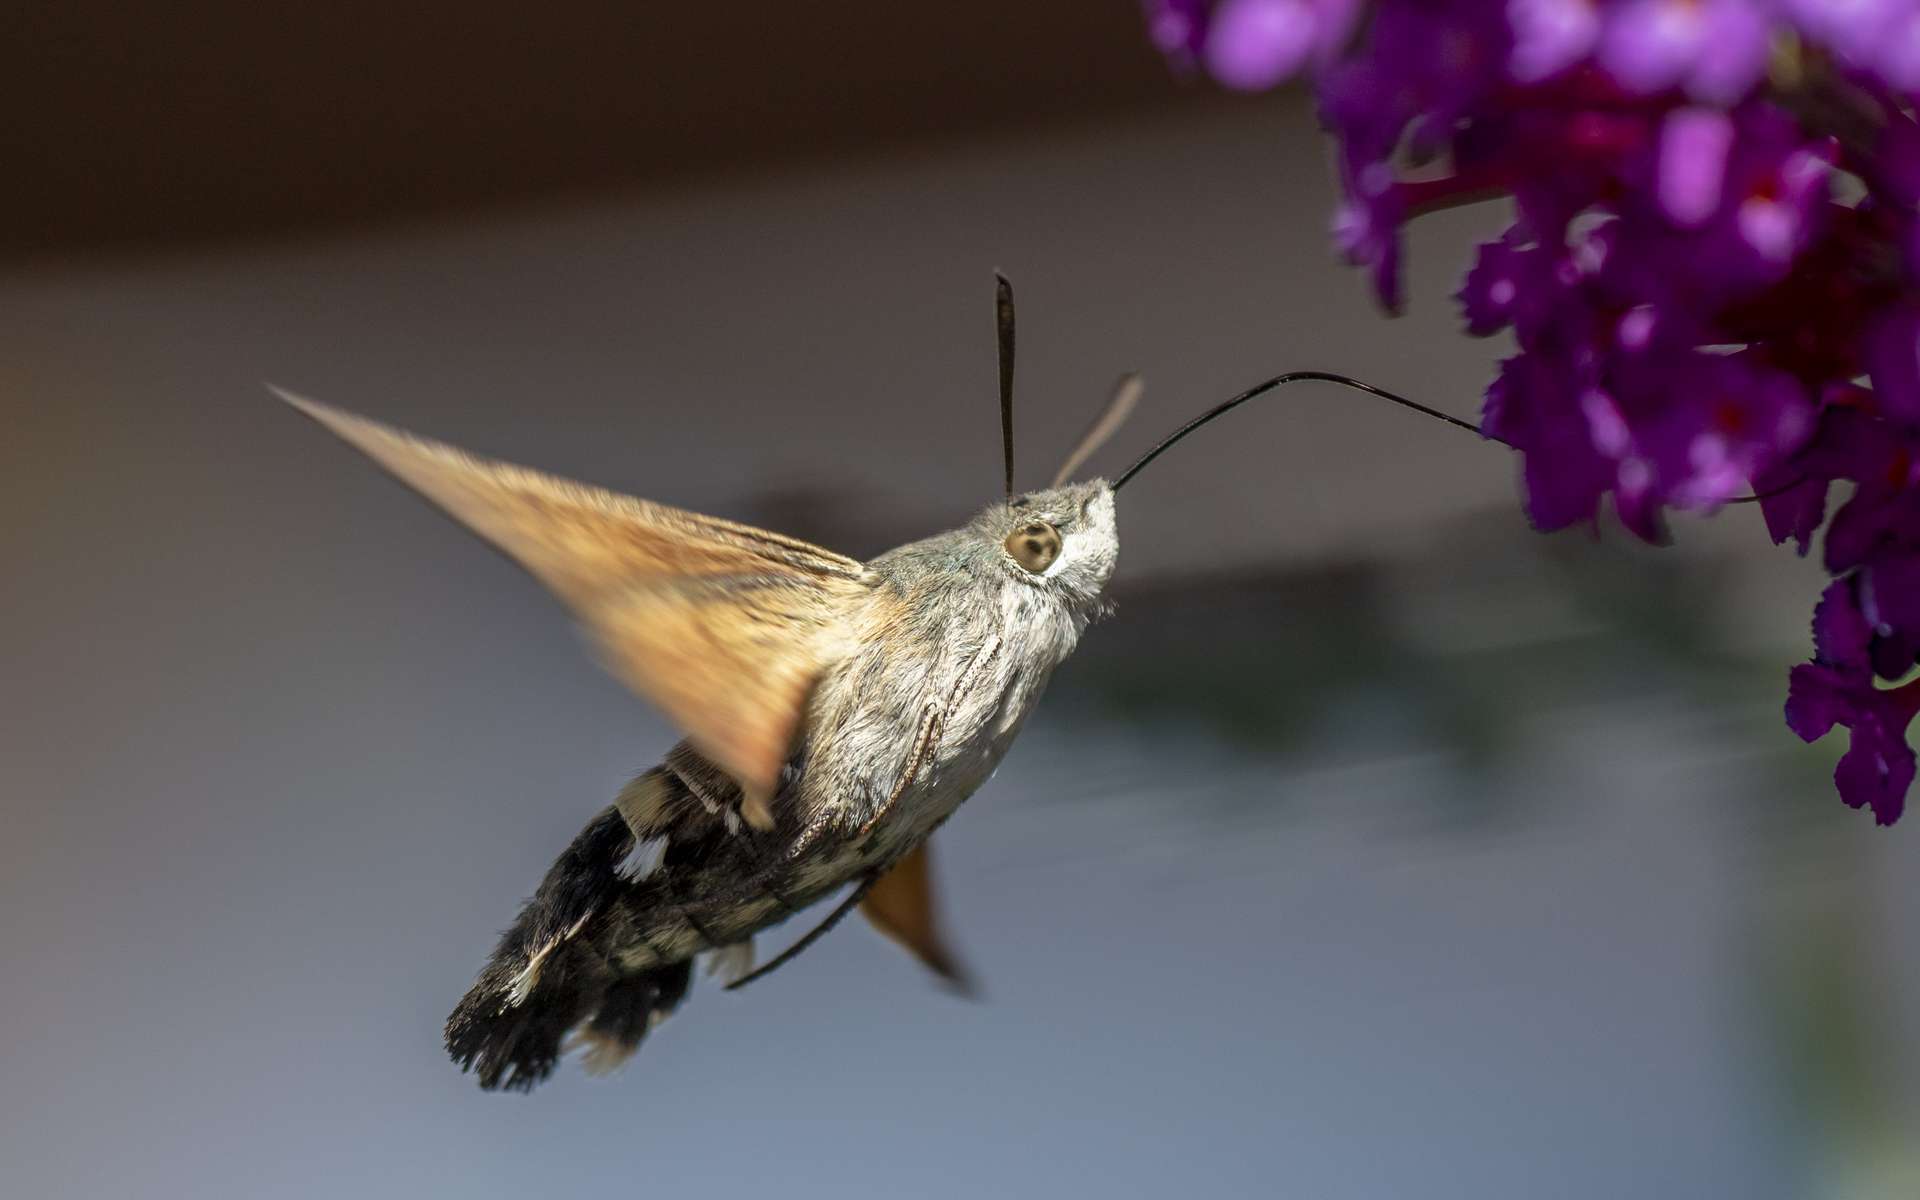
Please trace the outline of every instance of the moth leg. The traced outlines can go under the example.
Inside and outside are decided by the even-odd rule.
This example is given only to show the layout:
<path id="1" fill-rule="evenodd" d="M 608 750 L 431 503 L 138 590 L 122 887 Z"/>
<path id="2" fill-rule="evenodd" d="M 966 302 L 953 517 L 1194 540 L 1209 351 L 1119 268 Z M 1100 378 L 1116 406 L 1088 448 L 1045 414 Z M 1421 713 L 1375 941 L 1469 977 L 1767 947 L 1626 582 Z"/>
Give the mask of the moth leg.
<path id="1" fill-rule="evenodd" d="M 867 819 L 858 830 L 858 836 L 867 837 L 891 811 L 914 782 L 937 744 L 944 713 L 940 708 L 929 705 L 923 718 L 921 728 L 914 744 L 914 748 L 893 788 L 885 800 Z"/>
<path id="2" fill-rule="evenodd" d="M 920 772 L 937 748 L 943 727 L 997 656 L 1001 647 L 1000 637 L 996 634 L 987 638 L 961 669 L 944 704 L 928 703 L 913 751 L 887 800 L 860 826 L 859 835 L 866 836 L 879 824 L 916 780 Z"/>
<path id="3" fill-rule="evenodd" d="M 706 973 L 710 976 L 719 978 L 723 985 L 730 985 L 751 973 L 755 964 L 755 942 L 749 937 L 744 940 L 717 948 L 705 954 Z"/>
<path id="4" fill-rule="evenodd" d="M 863 900 L 879 878 L 879 873 L 870 872 L 862 877 L 858 885 L 819 923 L 799 940 L 761 967 L 726 985 L 728 991 L 737 990 L 771 973 L 796 957 L 826 934 Z"/>
<path id="5" fill-rule="evenodd" d="M 858 884 L 825 918 L 789 947 L 764 965 L 725 986 L 727 991 L 736 990 L 772 972 L 799 955 L 836 926 L 847 914 L 862 903 L 891 867 L 891 863 L 862 875 Z M 886 799 L 860 827 L 859 836 L 866 837 L 892 809 L 918 776 L 937 741 L 943 713 L 937 706 L 929 706 L 923 719 L 920 733 L 915 742 L 915 747 L 894 787 Z M 785 903 L 776 893 L 774 899 Z"/>

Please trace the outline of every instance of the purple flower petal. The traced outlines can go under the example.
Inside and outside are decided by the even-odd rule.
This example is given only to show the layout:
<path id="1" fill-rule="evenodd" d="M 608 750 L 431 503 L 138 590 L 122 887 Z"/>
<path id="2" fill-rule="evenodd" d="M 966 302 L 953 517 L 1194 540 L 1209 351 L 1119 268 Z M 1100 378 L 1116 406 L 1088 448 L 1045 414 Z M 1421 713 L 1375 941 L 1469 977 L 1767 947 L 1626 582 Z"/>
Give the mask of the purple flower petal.
<path id="1" fill-rule="evenodd" d="M 1581 410 L 1587 421 L 1590 440 L 1596 450 L 1607 457 L 1619 460 L 1629 457 L 1633 449 L 1632 432 L 1614 399 L 1598 388 L 1588 388 L 1580 398 Z"/>
<path id="2" fill-rule="evenodd" d="M 1690 96 L 1702 103 L 1730 107 L 1751 92 L 1765 74 L 1770 54 L 1771 33 L 1768 10 L 1750 0 L 1707 0 L 1704 6 L 1702 38 L 1699 51 L 1685 77 L 1685 88 Z"/>
<path id="3" fill-rule="evenodd" d="M 1806 443 L 1813 430 L 1813 408 L 1795 379 L 1742 357 L 1683 352 L 1617 363 L 1612 373 L 1615 394 L 1630 430 L 1635 469 L 1632 489 L 1622 488 L 1620 499 L 1633 510 L 1629 525 L 1637 532 L 1658 528 L 1652 510 L 1663 505 L 1708 512 L 1748 489 L 1749 481 L 1769 473 Z"/>
<path id="4" fill-rule="evenodd" d="M 1223 0 L 1213 15 L 1202 50 L 1202 58 L 1210 74 L 1225 86 L 1246 91 L 1263 91 L 1291 78 L 1306 62 L 1316 45 L 1317 17 L 1314 8 L 1304 0 Z"/>
<path id="5" fill-rule="evenodd" d="M 1400 254 L 1399 231 L 1401 201 L 1385 163 L 1375 163 L 1362 170 L 1355 190 L 1361 194 L 1336 208 L 1331 234 L 1337 249 L 1352 264 L 1370 269 L 1378 302 L 1390 312 L 1398 312 L 1401 302 L 1399 263 Z"/>
<path id="6" fill-rule="evenodd" d="M 1794 253 L 1799 229 L 1797 216 L 1789 207 L 1769 199 L 1750 198 L 1739 206 L 1736 218 L 1738 230 L 1743 240 L 1765 260 L 1776 263 L 1786 263 Z"/>
<path id="7" fill-rule="evenodd" d="M 1874 673 L 1885 679 L 1897 680 L 1910 673 L 1920 656 L 1920 556 L 1910 552 L 1893 552 L 1876 559 L 1856 575 L 1860 610 L 1873 631 L 1869 657 Z"/>
<path id="8" fill-rule="evenodd" d="M 1456 295 L 1466 319 L 1468 332 L 1475 336 L 1488 336 L 1510 325 L 1517 326 L 1523 345 L 1535 335 L 1549 318 L 1564 288 L 1548 258 L 1548 252 L 1541 247 L 1516 248 L 1511 236 L 1481 245 L 1476 261 Z"/>
<path id="9" fill-rule="evenodd" d="M 1873 52 L 1873 65 L 1883 81 L 1895 90 L 1910 93 L 1920 90 L 1920 11 L 1910 7 L 1897 15 L 1881 30 Z"/>
<path id="10" fill-rule="evenodd" d="M 1837 580 L 1828 588 L 1815 612 L 1816 661 L 1792 668 L 1784 713 L 1789 729 L 1808 742 L 1818 740 L 1840 724 L 1850 729 L 1850 746 L 1836 767 L 1835 780 L 1842 799 L 1852 807 L 1870 807 L 1879 824 L 1892 824 L 1903 813 L 1905 796 L 1915 776 L 1915 756 L 1906 739 L 1906 732 L 1920 706 L 1920 680 L 1891 690 L 1876 687 L 1866 663 L 1871 632 L 1867 618 L 1855 602 L 1854 589 L 1849 580 Z"/>
<path id="11" fill-rule="evenodd" d="M 1513 78 L 1524 83 L 1537 82 L 1559 73 L 1587 56 L 1596 44 L 1601 26 L 1599 13 L 1592 0 L 1507 0 L 1507 18 L 1513 30 L 1513 44 L 1510 56 L 1510 68 Z"/>
<path id="12" fill-rule="evenodd" d="M 1143 6 L 1150 38 L 1161 52 L 1190 62 L 1192 54 L 1197 52 L 1204 38 L 1209 0 L 1144 0 Z"/>
<path id="13" fill-rule="evenodd" d="M 1333 61 L 1345 48 L 1361 16 L 1363 0 L 1312 0 L 1316 15 L 1315 30 L 1315 58 L 1317 63 L 1324 65 Z"/>
<path id="14" fill-rule="evenodd" d="M 1784 8 L 1804 33 L 1843 54 L 1862 62 L 1871 61 L 1874 48 L 1886 27 L 1905 6 L 1902 0 L 1784 0 Z"/>
<path id="15" fill-rule="evenodd" d="M 1905 736 L 1913 714 L 1904 704 L 1863 705 L 1850 724 L 1851 734 L 1849 748 L 1835 768 L 1835 783 L 1842 800 L 1853 808 L 1870 808 L 1878 825 L 1893 825 L 1903 813 L 1906 795 L 1915 776 L 1916 757 Z"/>
<path id="16" fill-rule="evenodd" d="M 1761 497 L 1759 504 L 1771 538 L 1778 545 L 1792 539 L 1801 557 L 1808 553 L 1813 535 L 1825 518 L 1830 479 L 1798 475 L 1791 464 L 1783 464 L 1755 477 L 1754 486 Z"/>
<path id="17" fill-rule="evenodd" d="M 1614 467 L 1595 450 L 1578 401 L 1589 386 L 1574 367 L 1536 354 L 1523 354 L 1504 361 L 1500 376 L 1488 390 L 1482 425 L 1487 434 L 1507 442 L 1523 454 L 1523 480 L 1528 516 L 1536 527 L 1549 530 L 1594 520 L 1601 497 L 1612 483 Z"/>
<path id="18" fill-rule="evenodd" d="M 1812 625 L 1816 659 L 1821 665 L 1863 676 L 1867 668 L 1868 649 L 1872 631 L 1865 615 L 1858 606 L 1850 580 L 1836 580 L 1827 587 L 1816 607 Z"/>
<path id="19" fill-rule="evenodd" d="M 1852 717 L 1854 707 L 1846 677 L 1833 669 L 1813 664 L 1802 664 L 1794 667 L 1790 673 L 1788 698 L 1784 710 L 1785 722 L 1794 733 L 1809 743 L 1819 740 L 1839 724 L 1846 724 Z"/>
<path id="20" fill-rule="evenodd" d="M 1659 542 L 1672 510 L 1710 511 L 1754 489 L 1770 535 L 1806 554 L 1821 533 L 1821 562 L 1836 579 L 1815 614 L 1816 659 L 1792 672 L 1786 720 L 1809 740 L 1843 724 L 1851 732 L 1834 779 L 1847 802 L 1893 821 L 1916 774 L 1905 732 L 1920 706 L 1920 684 L 1881 688 L 1920 662 L 1920 300 L 1920 47 L 1920 0 L 1375 0 L 1360 14 L 1359 0 L 1145 0 L 1155 38 L 1176 61 L 1202 62 L 1229 86 L 1258 89 L 1311 69 L 1322 120 L 1337 142 L 1342 198 L 1333 237 L 1342 254 L 1369 270 L 1383 305 L 1398 311 L 1402 225 L 1415 213 L 1488 190 L 1511 197 L 1518 219 L 1499 240 L 1483 245 L 1457 293 L 1469 333 L 1512 331 L 1519 348 L 1487 390 L 1482 430 L 1517 450 L 1528 517 L 1543 530 L 1593 521 L 1607 498 L 1633 535 Z M 1808 88 L 1762 89 L 1774 50 L 1813 68 Z M 1849 485 L 1836 509 L 1826 502 L 1835 482 Z"/>
<path id="21" fill-rule="evenodd" d="M 1884 315 L 1868 333 L 1866 343 L 1866 363 L 1881 411 L 1891 417 L 1913 425 L 1920 425 L 1920 310 L 1903 307 Z"/>
<path id="22" fill-rule="evenodd" d="M 1696 227 L 1706 222 L 1719 207 L 1728 157 L 1734 137 L 1733 123 L 1721 112 L 1689 107 L 1668 114 L 1660 135 L 1657 195 L 1662 209 L 1671 220 L 1684 227 Z"/>
<path id="23" fill-rule="evenodd" d="M 1628 0 L 1610 9 L 1599 43 L 1598 57 L 1601 63 L 1625 89 L 1645 94 L 1676 86 L 1695 64 L 1705 43 L 1706 23 L 1701 6 L 1691 0 Z"/>
<path id="24" fill-rule="evenodd" d="M 1906 794 L 1915 777 L 1915 756 L 1905 737 L 1920 702 L 1920 682 L 1893 689 L 1877 689 L 1869 682 L 1857 682 L 1838 670 L 1813 664 L 1803 664 L 1792 669 L 1784 717 L 1790 729 L 1808 743 L 1820 739 L 1837 724 L 1850 729 L 1850 746 L 1835 767 L 1836 788 L 1848 806 L 1871 808 L 1878 824 L 1891 825 L 1903 814 Z"/>

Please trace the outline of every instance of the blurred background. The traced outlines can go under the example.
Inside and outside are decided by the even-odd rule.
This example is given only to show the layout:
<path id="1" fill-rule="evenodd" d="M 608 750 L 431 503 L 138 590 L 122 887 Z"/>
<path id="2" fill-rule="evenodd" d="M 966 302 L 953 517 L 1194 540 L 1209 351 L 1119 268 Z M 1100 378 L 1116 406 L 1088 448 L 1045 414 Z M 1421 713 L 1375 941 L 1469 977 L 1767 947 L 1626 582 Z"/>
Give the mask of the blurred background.
<path id="1" fill-rule="evenodd" d="M 1469 417 L 1502 344 L 1461 337 L 1448 297 L 1471 241 L 1503 221 L 1469 209 L 1415 225 L 1408 317 L 1388 322 L 1328 251 L 1325 152 L 1301 98 L 1230 99 L 1170 78 L 1125 2 L 831 3 L 253 6 L 225 0 L 144 10 L 86 0 L 11 12 L 0 50 L 9 186 L 0 192 L 0 1014 L 0 1192 L 8 1196 L 505 1196 L 622 1190 L 795 1195 L 1820 1196 L 1920 1195 L 1920 842 L 1841 807 L 1828 778 L 1837 745 L 1801 746 L 1778 715 L 1820 573 L 1769 544 L 1753 511 L 1682 526 L 1673 550 L 1526 530 L 1505 451 L 1346 392 L 1297 390 L 1192 439 L 1127 490 L 1117 618 L 1092 632 L 1000 774 L 940 835 L 949 909 L 987 998 L 957 1002 L 856 924 L 739 996 L 708 987 L 613 1080 L 567 1070 L 531 1097 L 483 1095 L 442 1056 L 439 1025 L 518 902 L 584 820 L 673 740 L 663 723 L 593 667 L 556 609 L 516 571 L 266 395 L 266 380 L 486 452 L 865 554 L 960 522 L 998 489 L 989 271 L 1004 268 L 1020 289 L 1020 474 L 1042 481 L 1123 369 L 1148 375 L 1142 414 L 1095 465 L 1110 472 L 1177 420 L 1279 369 L 1345 370 Z"/>

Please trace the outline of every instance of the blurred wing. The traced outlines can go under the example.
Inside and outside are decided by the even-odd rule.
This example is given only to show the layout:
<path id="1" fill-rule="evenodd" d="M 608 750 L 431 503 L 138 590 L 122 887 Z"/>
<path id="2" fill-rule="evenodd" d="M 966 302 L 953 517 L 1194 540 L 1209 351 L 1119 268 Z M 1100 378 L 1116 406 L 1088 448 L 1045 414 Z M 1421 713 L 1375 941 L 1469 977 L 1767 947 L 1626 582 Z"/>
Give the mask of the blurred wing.
<path id="1" fill-rule="evenodd" d="M 861 902 L 861 912 L 880 931 L 909 951 L 916 959 L 950 985 L 963 992 L 972 993 L 975 987 L 968 971 L 953 949 L 944 929 L 935 900 L 928 844 L 925 840 L 876 881 Z"/>
<path id="2" fill-rule="evenodd" d="M 746 816 L 762 828 L 770 819 L 766 806 L 793 745 L 812 689 L 824 670 L 851 653 L 850 613 L 871 584 L 859 562 L 794 539 L 653 503 L 481 457 L 274 389 L 278 395 L 383 466 L 524 567 L 569 607 L 589 631 L 611 673 L 664 710 L 700 752 L 739 781 L 747 795 Z"/>

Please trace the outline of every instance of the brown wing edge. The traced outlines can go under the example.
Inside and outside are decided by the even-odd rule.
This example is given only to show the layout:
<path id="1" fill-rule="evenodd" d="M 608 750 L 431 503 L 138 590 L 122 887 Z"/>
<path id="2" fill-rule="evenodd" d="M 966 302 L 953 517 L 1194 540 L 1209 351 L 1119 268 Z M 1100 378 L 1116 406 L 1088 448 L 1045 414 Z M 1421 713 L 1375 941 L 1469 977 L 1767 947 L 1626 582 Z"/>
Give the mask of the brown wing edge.
<path id="1" fill-rule="evenodd" d="M 880 877 L 867 892 L 860 906 L 862 913 L 875 928 L 902 947 L 952 989 L 964 995 L 977 998 L 979 990 L 976 978 L 954 949 L 937 904 L 928 842 L 923 841 Z"/>

